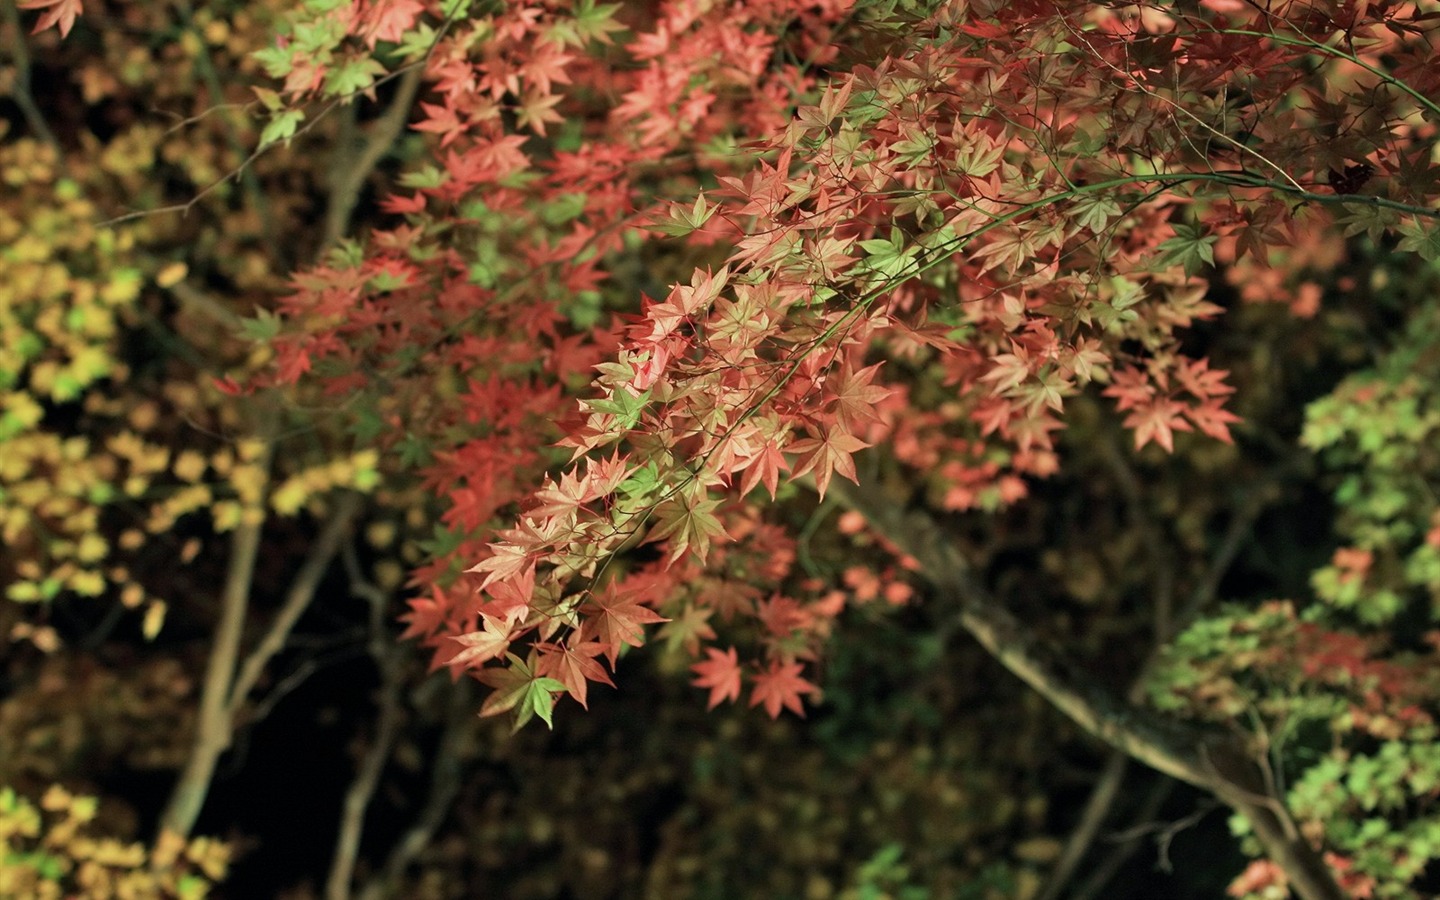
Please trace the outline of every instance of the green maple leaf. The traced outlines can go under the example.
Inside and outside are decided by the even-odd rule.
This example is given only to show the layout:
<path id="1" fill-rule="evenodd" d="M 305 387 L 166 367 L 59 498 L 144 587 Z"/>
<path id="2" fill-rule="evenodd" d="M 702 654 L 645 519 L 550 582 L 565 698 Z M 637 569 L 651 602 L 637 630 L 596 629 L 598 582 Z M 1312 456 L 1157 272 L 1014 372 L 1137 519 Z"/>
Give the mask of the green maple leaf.
<path id="1" fill-rule="evenodd" d="M 1113 198 L 1096 194 L 1092 194 L 1076 199 L 1073 208 L 1073 213 L 1076 223 L 1082 227 L 1098 233 L 1104 229 L 1110 220 L 1121 215 L 1121 208 Z"/>
<path id="2" fill-rule="evenodd" d="M 556 695 L 566 690 L 565 685 L 556 679 L 538 675 L 532 665 L 507 652 L 508 666 L 483 670 L 478 676 L 479 680 L 495 689 L 482 706 L 480 714 L 484 716 L 496 715 L 512 710 L 516 713 L 512 731 L 517 731 L 536 716 L 553 729 L 553 711 Z"/>
<path id="3" fill-rule="evenodd" d="M 267 124 L 263 130 L 260 139 L 260 144 L 262 148 L 282 140 L 286 140 L 293 136 L 300 122 L 304 121 L 305 115 L 303 111 L 294 109 L 286 109 L 276 114 Z"/>
<path id="4" fill-rule="evenodd" d="M 359 93 L 368 89 L 373 85 L 377 76 L 384 74 L 385 69 L 377 60 L 368 57 L 361 59 L 352 59 L 333 69 L 326 77 L 325 89 L 328 94 L 339 96 L 347 96 Z"/>
<path id="5" fill-rule="evenodd" d="M 860 270 L 876 272 L 884 279 L 893 279 L 902 276 L 911 265 L 911 259 L 920 249 L 915 246 L 906 246 L 904 234 L 897 228 L 893 228 L 889 239 L 873 239 L 858 242 L 867 255 L 860 263 Z"/>
<path id="6" fill-rule="evenodd" d="M 641 414 L 650 397 L 650 390 L 635 396 L 623 388 L 614 391 L 610 398 L 588 401 L 589 407 L 594 411 L 615 415 L 624 429 L 632 429 L 638 424 Z"/>
<path id="7" fill-rule="evenodd" d="M 1174 228 L 1175 236 L 1159 245 L 1162 265 L 1182 264 L 1187 275 L 1194 275 L 1205 265 L 1214 265 L 1213 244 L 1217 241 L 1217 236 L 1204 234 L 1198 226 L 1186 224 L 1176 224 Z"/>
<path id="8" fill-rule="evenodd" d="M 1402 236 L 1397 246 L 1401 251 L 1418 253 L 1421 258 L 1429 262 L 1440 260 L 1440 228 L 1420 222 L 1418 218 L 1410 216 L 1398 226 L 1398 232 Z"/>
<path id="9" fill-rule="evenodd" d="M 683 610 L 661 629 L 660 636 L 665 639 L 666 652 L 672 653 L 683 647 L 691 657 L 698 654 L 701 641 L 714 639 L 716 635 L 708 622 L 714 612 L 714 608 L 706 608 L 687 603 Z"/>
<path id="10" fill-rule="evenodd" d="M 702 563 L 707 556 L 712 538 L 729 537 L 722 524 L 713 512 L 722 501 L 702 495 L 702 498 L 676 499 L 665 502 L 657 510 L 658 526 L 650 533 L 650 541 L 669 539 L 671 544 L 670 560 L 678 559 L 688 548 Z"/>

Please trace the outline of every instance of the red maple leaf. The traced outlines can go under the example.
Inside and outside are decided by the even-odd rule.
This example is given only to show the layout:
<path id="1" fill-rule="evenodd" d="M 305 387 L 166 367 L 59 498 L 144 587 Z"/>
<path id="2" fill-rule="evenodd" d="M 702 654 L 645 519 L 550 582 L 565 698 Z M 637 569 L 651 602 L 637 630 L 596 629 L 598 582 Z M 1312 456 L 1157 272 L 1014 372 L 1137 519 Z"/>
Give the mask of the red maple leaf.
<path id="1" fill-rule="evenodd" d="M 1223 399 L 1210 399 L 1196 407 L 1187 409 L 1185 413 L 1188 419 L 1204 433 L 1226 443 L 1233 443 L 1228 424 L 1242 421 L 1240 417 L 1222 408 Z"/>
<path id="2" fill-rule="evenodd" d="M 713 709 L 723 701 L 728 700 L 733 702 L 738 700 L 741 692 L 741 674 L 736 650 L 732 647 L 723 652 L 713 648 L 706 648 L 708 660 L 691 665 L 691 669 L 697 676 L 692 684 L 698 687 L 710 688 L 710 693 L 707 709 Z"/>
<path id="3" fill-rule="evenodd" d="M 598 640 L 603 647 L 613 669 L 621 644 L 639 647 L 644 644 L 644 625 L 669 621 L 653 610 L 640 604 L 640 597 L 633 593 L 620 593 L 611 586 L 606 586 L 582 609 L 588 616 L 582 629 L 582 640 Z"/>
<path id="4" fill-rule="evenodd" d="M 833 472 L 837 472 L 852 481 L 858 483 L 858 479 L 851 454 L 870 445 L 836 425 L 826 430 L 822 437 L 799 440 L 790 446 L 790 451 L 801 454 L 792 473 L 796 478 L 814 469 L 818 494 L 823 498 Z"/>
<path id="5" fill-rule="evenodd" d="M 567 690 L 583 707 L 588 709 L 588 681 L 615 686 L 608 674 L 595 658 L 608 650 L 604 644 L 594 641 L 587 641 L 576 645 L 548 643 L 540 643 L 536 645 L 539 655 L 537 662 L 537 672 L 542 676 L 552 677 L 565 685 Z"/>
<path id="6" fill-rule="evenodd" d="M 879 363 L 856 371 L 846 372 L 834 388 L 834 398 L 837 404 L 836 413 L 839 423 L 852 429 L 867 422 L 880 422 L 881 417 L 878 411 L 879 404 L 895 393 L 894 389 L 875 385 L 871 383 L 880 367 Z"/>
<path id="7" fill-rule="evenodd" d="M 435 634 L 445 623 L 449 607 L 443 594 L 438 587 L 432 587 L 432 598 L 417 597 L 408 601 L 411 611 L 404 615 L 400 616 L 400 620 L 408 623 L 408 627 L 401 636 L 401 640 L 418 637 L 425 638 Z"/>
<path id="8" fill-rule="evenodd" d="M 373 49 L 378 41 L 399 42 L 404 36 L 405 32 L 411 28 L 420 14 L 424 12 L 424 4 L 418 0 L 381 0 L 371 5 L 366 11 L 360 33 L 368 46 Z"/>
<path id="9" fill-rule="evenodd" d="M 1193 431 L 1192 425 L 1182 417 L 1186 407 L 1176 401 L 1167 399 L 1157 399 L 1150 403 L 1138 406 L 1133 410 L 1123 423 L 1126 427 L 1134 429 L 1135 449 L 1140 449 L 1153 439 L 1168 452 L 1173 452 L 1173 431 Z"/>
<path id="10" fill-rule="evenodd" d="M 768 714 L 776 719 L 783 707 L 804 718 L 804 712 L 801 695 L 818 692 L 818 687 L 799 676 L 804 666 L 800 663 L 781 663 L 775 660 L 768 671 L 755 676 L 750 703 L 751 707 L 763 704 Z"/>
<path id="11" fill-rule="evenodd" d="M 24 0 L 17 5 L 22 9 L 46 9 L 40 17 L 32 33 L 38 33 L 52 26 L 57 26 L 62 38 L 67 36 L 72 28 L 77 17 L 83 12 L 82 0 Z"/>

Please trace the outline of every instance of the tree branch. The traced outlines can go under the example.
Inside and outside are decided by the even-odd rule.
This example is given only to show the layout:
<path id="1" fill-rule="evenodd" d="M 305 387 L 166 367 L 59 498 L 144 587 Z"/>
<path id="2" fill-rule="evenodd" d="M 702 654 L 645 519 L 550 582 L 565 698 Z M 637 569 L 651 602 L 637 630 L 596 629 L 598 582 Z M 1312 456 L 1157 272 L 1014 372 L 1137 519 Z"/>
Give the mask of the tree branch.
<path id="1" fill-rule="evenodd" d="M 395 94 L 384 114 L 370 126 L 369 133 L 358 148 L 352 149 L 348 140 L 340 140 L 329 184 L 329 203 L 326 209 L 324 246 L 329 247 L 346 232 L 365 181 L 403 132 L 424 73 L 424 66 L 416 66 L 406 70 L 399 80 Z M 348 112 L 353 117 L 353 105 Z M 351 130 L 343 129 L 342 135 Z"/>
<path id="2" fill-rule="evenodd" d="M 236 107 L 226 106 L 224 88 L 209 50 L 210 46 L 195 25 L 191 0 L 173 0 L 173 5 L 179 15 L 182 26 L 194 35 L 199 52 L 192 57 L 211 98 L 213 108 L 227 108 L 225 119 L 227 144 L 238 159 L 246 159 L 247 151 L 240 140 L 233 116 L 227 111 Z M 281 251 L 269 206 L 259 180 L 252 169 L 246 165 L 237 172 L 237 177 L 247 198 L 259 218 L 261 226 L 260 240 L 272 262 L 282 265 L 287 262 Z"/>
<path id="3" fill-rule="evenodd" d="M 221 612 L 203 681 L 194 746 L 160 820 L 160 833 L 171 832 L 188 838 L 206 797 L 218 759 L 230 742 L 231 726 L 228 700 L 232 687 L 265 516 L 264 502 L 273 461 L 275 424 L 273 418 L 262 427 L 264 446 L 261 462 L 264 478 L 257 492 L 256 504 L 246 509 L 232 536 L 230 557 L 221 596 Z"/>
<path id="4" fill-rule="evenodd" d="M 1128 767 L 1128 756 L 1119 750 L 1112 750 L 1108 756 L 1104 769 L 1092 788 L 1077 824 L 1073 830 L 1047 880 L 1044 890 L 1038 895 L 1037 900 L 1058 900 L 1091 846 L 1117 798 Z"/>
<path id="5" fill-rule="evenodd" d="M 431 771 L 431 781 L 426 803 L 413 824 L 393 847 L 382 871 L 372 877 L 359 895 L 362 900 L 382 900 L 395 895 L 406 869 L 430 843 L 435 833 L 443 823 L 461 787 L 463 764 L 476 722 L 471 678 L 464 678 L 451 686 L 446 725 Z"/>
<path id="6" fill-rule="evenodd" d="M 394 745 L 402 718 L 403 650 L 385 625 L 390 596 L 363 576 L 352 545 L 343 548 L 343 559 L 353 594 L 369 603 L 370 611 L 368 650 L 375 662 L 381 681 L 379 694 L 376 733 L 345 796 L 334 856 L 325 891 L 326 900 L 346 900 L 349 896 L 366 814 Z"/>
<path id="7" fill-rule="evenodd" d="M 1099 896 L 1126 860 L 1136 851 L 1143 833 L 1131 829 L 1115 837 L 1118 843 L 1109 854 L 1090 870 L 1090 875 L 1076 888 L 1070 900 L 1093 900 Z M 1149 790 L 1140 806 L 1140 810 L 1136 817 L 1141 823 L 1154 819 L 1176 783 L 1171 779 L 1160 778 Z"/>
<path id="8" fill-rule="evenodd" d="M 243 662 L 236 676 L 227 704 L 227 714 L 234 719 L 269 662 L 283 647 L 288 636 L 313 599 L 318 587 L 362 507 L 361 495 L 346 490 L 337 498 L 326 522 L 291 584 L 284 603 L 265 634 Z"/>
<path id="9" fill-rule="evenodd" d="M 55 151 L 58 160 L 61 155 L 60 143 L 43 116 L 31 90 L 31 72 L 30 57 L 24 29 L 18 14 L 16 3 L 4 3 L 5 24 L 12 31 L 11 54 L 14 67 L 11 96 L 20 109 L 28 127 L 37 139 L 49 146 Z"/>
<path id="10" fill-rule="evenodd" d="M 916 559 L 936 592 L 958 605 L 960 623 L 993 657 L 1083 729 L 1144 765 L 1214 794 L 1248 819 L 1269 858 L 1284 869 L 1292 887 L 1303 900 L 1345 900 L 1323 859 L 1297 833 L 1280 800 L 1267 792 L 1263 774 L 1253 757 L 1231 734 L 1173 719 L 1123 701 L 1053 652 L 982 587 L 942 526 L 922 510 L 903 510 L 867 489 L 832 483 L 831 490 L 840 500 L 860 512 L 905 553 Z"/>
<path id="11" fill-rule="evenodd" d="M 239 710 L 267 664 L 280 648 L 314 595 L 316 589 L 360 507 L 359 496 L 347 492 L 338 499 L 330 517 L 292 583 L 284 605 L 259 643 L 242 661 L 240 651 L 252 580 L 264 522 L 263 505 L 250 508 L 260 512 L 243 521 L 236 529 L 222 599 L 220 617 L 203 684 L 195 744 L 161 818 L 161 830 L 188 837 L 203 806 L 220 757 L 231 744 Z M 273 439 L 267 438 L 263 465 L 268 477 L 274 449 Z M 263 504 L 266 491 L 261 487 L 259 504 Z M 273 422 L 264 431 L 273 435 Z"/>

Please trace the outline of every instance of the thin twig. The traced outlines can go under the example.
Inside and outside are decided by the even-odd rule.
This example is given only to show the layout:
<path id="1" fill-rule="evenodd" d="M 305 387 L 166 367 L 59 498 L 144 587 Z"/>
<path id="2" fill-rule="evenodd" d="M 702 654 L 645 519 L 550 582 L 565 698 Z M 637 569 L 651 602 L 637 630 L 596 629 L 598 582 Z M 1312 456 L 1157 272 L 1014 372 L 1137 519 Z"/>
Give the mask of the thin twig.
<path id="1" fill-rule="evenodd" d="M 245 709 L 245 725 L 252 727 L 256 723 L 265 719 L 284 698 L 296 690 L 317 673 L 329 667 L 344 663 L 361 655 L 363 651 L 357 646 L 337 648 L 314 656 L 308 656 L 297 664 L 294 669 L 267 689 L 265 693 Z M 235 740 L 237 745 L 246 736 L 247 731 L 237 729 Z M 295 646 L 293 640 L 289 646 Z"/>
<path id="2" fill-rule="evenodd" d="M 1124 831 L 1116 833 L 1113 838 L 1118 841 L 1132 840 L 1154 833 L 1158 851 L 1157 867 L 1168 874 L 1174 870 L 1169 855 L 1169 849 L 1175 837 L 1180 833 L 1195 826 L 1218 806 L 1214 801 L 1209 801 L 1196 810 L 1176 821 L 1164 823 L 1143 822 Z"/>
<path id="3" fill-rule="evenodd" d="M 1154 605 L 1153 644 L 1158 647 L 1167 643 L 1173 636 L 1174 622 L 1175 564 L 1160 537 L 1160 529 L 1148 512 L 1138 476 L 1111 436 L 1107 435 L 1100 443 L 1100 451 L 1124 497 L 1130 519 L 1129 528 L 1138 532 L 1154 573 Z"/>
<path id="4" fill-rule="evenodd" d="M 468 754 L 476 721 L 471 679 L 464 678 L 451 686 L 447 715 L 447 723 L 431 768 L 431 781 L 426 803 L 412 825 L 394 846 L 382 871 L 372 878 L 359 894 L 360 900 L 381 900 L 395 895 L 407 868 L 429 844 L 448 815 L 461 786 L 464 760 Z"/>
<path id="5" fill-rule="evenodd" d="M 1111 438 L 1101 440 L 1100 450 L 1124 497 L 1132 531 L 1139 531 L 1154 574 L 1154 615 L 1152 649 L 1140 672 L 1132 679 L 1128 694 L 1129 702 L 1136 703 L 1142 701 L 1144 681 L 1160 650 L 1173 637 L 1174 619 L 1174 564 L 1159 537 L 1158 529 L 1148 513 L 1138 475 Z M 1118 750 L 1112 750 L 1100 777 L 1093 786 L 1076 827 L 1072 830 L 1038 900 L 1056 900 L 1066 888 L 1095 840 L 1117 798 L 1126 769 L 1126 756 Z"/>
<path id="6" fill-rule="evenodd" d="M 184 28 L 191 32 L 201 50 L 193 57 L 213 104 L 217 106 L 234 106 L 234 104 L 223 104 L 224 89 L 209 50 L 209 44 L 200 33 L 193 20 L 193 10 L 190 0 L 172 0 Z M 245 167 L 237 176 L 248 200 L 259 218 L 261 227 L 260 238 L 268 257 L 277 264 L 285 264 L 281 246 L 277 241 L 269 206 L 259 180 L 251 167 Z M 242 143 L 233 117 L 228 115 L 224 117 L 226 142 L 237 158 L 244 158 L 247 152 Z"/>
<path id="7" fill-rule="evenodd" d="M 1103 53 L 1096 49 L 1079 29 L 1067 19 L 1061 19 L 1074 38 L 1088 49 L 1093 57 L 1122 77 L 1128 79 L 1140 93 L 1157 102 L 1165 105 L 1188 118 L 1213 136 L 1233 146 L 1241 155 L 1249 154 L 1274 171 L 1295 191 L 1304 192 L 1304 188 L 1284 168 L 1253 148 L 1216 128 L 1179 103 L 1152 90 L 1133 73 L 1125 71 L 1104 57 Z"/>
<path id="8" fill-rule="evenodd" d="M 28 127 L 35 137 L 52 148 L 58 159 L 63 158 L 60 143 L 43 116 L 31 90 L 31 63 L 25 31 L 18 14 L 16 3 L 3 3 L 6 23 L 12 34 L 11 53 L 14 69 L 11 92 L 11 97 L 20 108 Z"/>
<path id="9" fill-rule="evenodd" d="M 1035 900 L 1058 900 L 1094 841 L 1117 797 L 1128 767 L 1128 759 L 1125 754 L 1112 749 L 1100 776 L 1096 781 L 1082 811 L 1079 821 L 1071 833 L 1042 891 Z"/>
<path id="10" fill-rule="evenodd" d="M 1121 866 L 1137 851 L 1146 832 L 1136 833 L 1124 833 L 1114 838 L 1116 845 L 1091 871 L 1088 877 L 1080 884 L 1072 895 L 1070 900 L 1092 900 L 1100 896 Z M 1172 792 L 1175 784 L 1173 780 L 1163 778 L 1156 781 L 1145 797 L 1136 816 L 1140 822 L 1153 821 Z"/>
<path id="11" fill-rule="evenodd" d="M 351 895 L 350 891 L 366 814 L 397 739 L 402 718 L 404 651 L 387 628 L 386 612 L 391 597 L 363 576 L 352 544 L 347 544 L 341 553 L 353 595 L 366 601 L 370 606 L 368 650 L 375 662 L 381 680 L 375 735 L 343 800 L 340 829 L 325 892 L 326 900 L 347 900 Z"/>

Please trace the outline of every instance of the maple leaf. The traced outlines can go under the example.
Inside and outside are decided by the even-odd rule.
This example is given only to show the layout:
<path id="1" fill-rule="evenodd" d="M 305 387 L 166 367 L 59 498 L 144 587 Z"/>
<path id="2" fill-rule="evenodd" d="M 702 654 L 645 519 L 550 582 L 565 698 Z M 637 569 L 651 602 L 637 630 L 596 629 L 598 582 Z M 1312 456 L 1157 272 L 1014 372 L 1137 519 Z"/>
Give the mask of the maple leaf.
<path id="1" fill-rule="evenodd" d="M 538 135 L 545 136 L 547 123 L 563 123 L 565 119 L 552 108 L 564 98 L 559 94 L 546 94 L 530 89 L 525 94 L 523 101 L 517 108 L 517 127 L 529 127 Z"/>
<path id="2" fill-rule="evenodd" d="M 803 667 L 802 663 L 783 663 L 773 660 L 768 671 L 754 675 L 750 706 L 764 705 L 766 712 L 773 718 L 778 718 L 783 707 L 804 718 L 805 713 L 801 699 L 802 695 L 815 693 L 819 691 L 815 685 L 800 677 Z"/>
<path id="3" fill-rule="evenodd" d="M 421 0 L 379 0 L 369 7 L 360 34 L 372 51 L 378 41 L 399 42 L 423 12 L 425 7 Z"/>
<path id="4" fill-rule="evenodd" d="M 519 573 L 490 581 L 486 590 L 492 598 L 481 607 L 482 613 L 504 621 L 508 625 L 512 625 L 526 615 L 534 592 L 536 573 L 533 563 L 521 569 Z"/>
<path id="5" fill-rule="evenodd" d="M 1198 399 L 1226 396 L 1235 392 L 1235 388 L 1224 383 L 1225 377 L 1229 374 L 1227 370 L 1210 369 L 1208 360 L 1201 359 L 1190 362 L 1181 359 L 1174 373 L 1178 383 Z"/>
<path id="6" fill-rule="evenodd" d="M 825 430 L 821 437 L 805 439 L 795 442 L 790 446 L 789 451 L 802 455 L 794 467 L 793 476 L 798 477 L 814 470 L 818 495 L 823 499 L 833 472 L 837 472 L 858 485 L 858 480 L 852 454 L 871 445 L 849 433 L 838 425 Z"/>
<path id="7" fill-rule="evenodd" d="M 732 647 L 723 652 L 713 648 L 707 648 L 707 660 L 690 666 L 691 670 L 697 675 L 692 685 L 711 689 L 706 709 L 713 709 L 726 699 L 732 702 L 739 700 L 741 689 L 741 675 L 736 648 Z"/>
<path id="8" fill-rule="evenodd" d="M 510 543 L 490 543 L 489 547 L 492 552 L 491 556 L 466 570 L 471 573 L 487 573 L 481 585 L 482 590 L 497 580 L 507 579 L 521 573 L 528 567 L 533 567 L 534 563 L 530 553 L 525 547 Z"/>
<path id="9" fill-rule="evenodd" d="M 404 640 L 417 637 L 427 638 L 441 629 L 445 622 L 449 606 L 439 587 L 431 587 L 432 598 L 413 598 L 408 601 L 410 612 L 401 616 L 400 620 L 409 623 L 406 629 L 399 639 Z"/>
<path id="10" fill-rule="evenodd" d="M 759 446 L 752 457 L 745 464 L 745 475 L 742 480 L 741 491 L 742 496 L 748 494 L 759 484 L 764 484 L 773 500 L 776 495 L 780 473 L 789 469 L 789 465 L 780 448 L 778 439 L 771 438 Z"/>
<path id="11" fill-rule="evenodd" d="M 1112 384 L 1103 391 L 1103 395 L 1117 398 L 1117 410 L 1124 411 L 1151 402 L 1156 392 L 1143 370 L 1131 366 L 1113 373 Z"/>
<path id="12" fill-rule="evenodd" d="M 1013 389 L 1025 381 L 1031 375 L 1031 363 L 1028 351 L 1022 346 L 1014 344 L 1012 353 L 999 354 L 992 358 L 993 368 L 979 379 L 983 382 L 995 383 L 996 393 L 1004 393 Z"/>
<path id="13" fill-rule="evenodd" d="M 719 498 L 709 498 L 702 495 L 701 499 L 678 498 L 667 501 L 656 509 L 657 524 L 646 540 L 654 542 L 668 539 L 670 543 L 669 560 L 673 562 L 689 550 L 703 563 L 707 555 L 713 538 L 729 539 L 728 534 L 714 512 L 721 502 Z"/>
<path id="14" fill-rule="evenodd" d="M 508 665 L 502 668 L 486 668 L 475 675 L 476 679 L 496 689 L 482 704 L 480 716 L 491 716 L 514 710 L 515 720 L 512 731 L 517 731 L 537 714 L 548 726 L 553 728 L 553 708 L 556 694 L 565 691 L 565 685 L 556 679 L 542 676 L 533 669 L 534 653 L 528 663 L 512 653 L 506 653 Z"/>
<path id="15" fill-rule="evenodd" d="M 665 638 L 667 651 L 673 651 L 681 647 L 692 657 L 698 653 L 701 641 L 714 639 L 716 635 L 713 629 L 709 626 L 708 621 L 714 613 L 714 609 L 687 604 L 682 612 L 676 616 L 660 630 L 660 637 Z"/>
<path id="16" fill-rule="evenodd" d="M 38 33 L 52 26 L 57 26 L 62 38 L 67 37 L 77 18 L 83 11 L 82 0 L 24 0 L 16 5 L 22 10 L 45 9 L 31 33 Z"/>
<path id="17" fill-rule="evenodd" d="M 1214 235 L 1204 234 L 1199 226 L 1181 223 L 1173 226 L 1176 236 L 1162 243 L 1156 248 L 1161 251 L 1160 265 L 1169 265 L 1177 263 L 1182 265 L 1187 276 L 1194 276 L 1204 265 L 1213 265 L 1214 259 L 1213 244 L 1219 239 Z"/>
<path id="18" fill-rule="evenodd" d="M 564 516 L 576 512 L 590 497 L 589 477 L 583 478 L 572 472 L 562 472 L 558 485 L 547 477 L 543 487 L 534 494 L 538 504 L 528 512 L 533 515 L 548 517 Z"/>
<path id="19" fill-rule="evenodd" d="M 834 389 L 837 421 L 849 430 L 865 423 L 882 421 L 876 407 L 895 393 L 893 389 L 871 384 L 880 367 L 879 363 L 856 371 L 847 371 L 839 380 Z"/>
<path id="20" fill-rule="evenodd" d="M 757 617 L 773 637 L 786 638 L 809 627 L 812 621 L 811 613 L 801 606 L 799 602 L 792 598 L 777 595 L 759 605 Z"/>
<path id="21" fill-rule="evenodd" d="M 445 663 L 454 668 L 467 665 L 478 665 L 497 658 L 509 648 L 510 629 L 506 623 L 489 615 L 482 614 L 484 626 L 480 631 L 454 636 L 449 638 L 464 647 Z"/>
<path id="22" fill-rule="evenodd" d="M 571 696 L 584 708 L 588 709 L 588 682 L 593 681 L 614 687 L 613 681 L 595 657 L 606 652 L 606 645 L 597 641 L 588 641 L 573 645 L 569 644 L 540 643 L 535 646 L 538 651 L 537 672 L 542 675 L 556 679 L 564 685 Z"/>
<path id="23" fill-rule="evenodd" d="M 651 609 L 640 604 L 640 597 L 635 593 L 622 593 L 611 584 L 592 597 L 581 611 L 587 616 L 582 629 L 582 640 L 594 639 L 600 642 L 613 669 L 622 644 L 639 647 L 644 644 L 644 625 L 669 621 Z"/>
<path id="24" fill-rule="evenodd" d="M 1140 450 L 1152 439 L 1168 452 L 1173 452 L 1173 431 L 1193 431 L 1192 425 L 1182 417 L 1186 407 L 1176 401 L 1162 398 L 1136 407 L 1122 424 L 1135 430 L 1135 449 Z"/>
<path id="25" fill-rule="evenodd" d="M 1185 409 L 1185 416 L 1205 434 L 1228 444 L 1234 442 L 1227 425 L 1242 421 L 1240 417 L 1222 408 L 1223 399 L 1210 399 L 1196 407 Z"/>

